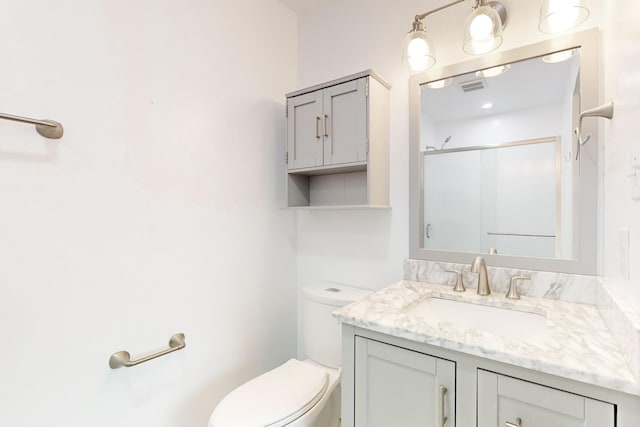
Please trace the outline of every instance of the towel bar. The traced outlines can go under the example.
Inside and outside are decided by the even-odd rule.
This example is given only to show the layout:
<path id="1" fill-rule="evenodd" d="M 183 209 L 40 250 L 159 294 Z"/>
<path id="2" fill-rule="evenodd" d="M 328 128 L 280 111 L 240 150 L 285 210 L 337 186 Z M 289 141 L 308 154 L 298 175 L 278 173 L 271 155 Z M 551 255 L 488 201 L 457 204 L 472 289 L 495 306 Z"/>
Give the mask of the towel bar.
<path id="1" fill-rule="evenodd" d="M 61 123 L 51 120 L 40 120 L 34 119 L 2 113 L 0 113 L 0 119 L 9 120 L 24 123 L 32 124 L 36 126 L 36 129 L 39 134 L 47 138 L 54 139 L 60 139 L 63 135 L 64 131 Z"/>
<path id="2" fill-rule="evenodd" d="M 507 233 L 491 232 L 487 232 L 487 235 L 492 236 L 505 236 L 526 237 L 533 237 L 550 238 L 554 238 L 557 236 L 553 235 L 537 234 L 514 233 Z"/>

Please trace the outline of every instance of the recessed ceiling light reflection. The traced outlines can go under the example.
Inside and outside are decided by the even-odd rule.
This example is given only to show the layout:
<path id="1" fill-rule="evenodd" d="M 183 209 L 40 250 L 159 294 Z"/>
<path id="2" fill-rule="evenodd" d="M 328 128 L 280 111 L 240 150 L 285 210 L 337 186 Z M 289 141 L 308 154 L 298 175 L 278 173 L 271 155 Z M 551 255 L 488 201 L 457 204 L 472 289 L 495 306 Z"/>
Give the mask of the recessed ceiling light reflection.
<path id="1" fill-rule="evenodd" d="M 493 106 L 494 105 L 490 102 L 488 102 L 484 104 L 480 107 L 483 109 L 491 109 Z"/>
<path id="2" fill-rule="evenodd" d="M 439 89 L 444 88 L 448 86 L 452 83 L 452 78 L 448 78 L 444 79 L 427 83 L 427 86 L 432 89 Z"/>
<path id="3" fill-rule="evenodd" d="M 574 56 L 574 48 L 569 50 L 561 51 L 543 56 L 542 59 L 545 63 L 559 63 L 567 60 Z"/>
<path id="4" fill-rule="evenodd" d="M 503 65 L 482 70 L 476 72 L 476 76 L 481 77 L 495 77 L 504 73 L 508 71 L 511 67 L 509 64 L 505 64 L 507 65 Z"/>

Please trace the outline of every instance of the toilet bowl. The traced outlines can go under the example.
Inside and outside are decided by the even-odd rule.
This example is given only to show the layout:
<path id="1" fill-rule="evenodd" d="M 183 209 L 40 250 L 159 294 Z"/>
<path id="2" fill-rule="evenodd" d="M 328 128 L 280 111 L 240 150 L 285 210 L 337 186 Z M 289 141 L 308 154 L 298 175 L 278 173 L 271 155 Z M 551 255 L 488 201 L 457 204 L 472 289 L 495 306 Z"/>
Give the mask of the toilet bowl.
<path id="1" fill-rule="evenodd" d="M 340 375 L 341 337 L 340 324 L 331 314 L 334 310 L 369 294 L 371 291 L 334 284 L 321 283 L 302 288 L 302 324 L 303 348 L 308 359 L 303 360 L 291 359 L 282 365 L 243 384 L 225 396 L 215 408 L 210 418 L 208 427 L 338 427 L 340 422 Z"/>

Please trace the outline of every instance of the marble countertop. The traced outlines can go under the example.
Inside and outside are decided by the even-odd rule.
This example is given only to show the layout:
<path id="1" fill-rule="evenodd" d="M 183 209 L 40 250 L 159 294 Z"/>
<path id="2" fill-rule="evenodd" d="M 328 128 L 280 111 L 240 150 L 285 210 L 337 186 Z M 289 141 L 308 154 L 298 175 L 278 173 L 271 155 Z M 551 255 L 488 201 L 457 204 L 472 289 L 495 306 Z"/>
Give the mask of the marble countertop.
<path id="1" fill-rule="evenodd" d="M 336 311 L 333 315 L 345 323 L 394 336 L 441 347 L 610 389 L 640 396 L 640 384 L 631 371 L 596 306 L 524 296 L 519 300 L 507 300 L 502 293 L 481 297 L 471 290 L 461 293 L 453 292 L 451 286 L 446 286 L 405 280 L 397 283 Z M 450 323 L 427 321 L 422 318 L 405 314 L 411 307 L 430 297 L 447 299 L 541 314 L 547 318 L 545 335 L 528 340 L 511 338 L 476 329 L 464 328 Z"/>

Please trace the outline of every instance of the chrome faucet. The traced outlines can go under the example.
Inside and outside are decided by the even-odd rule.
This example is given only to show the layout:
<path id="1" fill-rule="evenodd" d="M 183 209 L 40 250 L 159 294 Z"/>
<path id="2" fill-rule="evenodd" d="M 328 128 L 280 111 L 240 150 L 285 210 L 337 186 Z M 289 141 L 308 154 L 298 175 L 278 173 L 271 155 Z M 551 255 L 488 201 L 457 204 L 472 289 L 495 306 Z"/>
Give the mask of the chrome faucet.
<path id="1" fill-rule="evenodd" d="M 478 256 L 473 263 L 471 267 L 471 272 L 478 274 L 478 279 L 477 294 L 485 296 L 490 295 L 491 293 L 485 261 L 483 257 Z"/>

